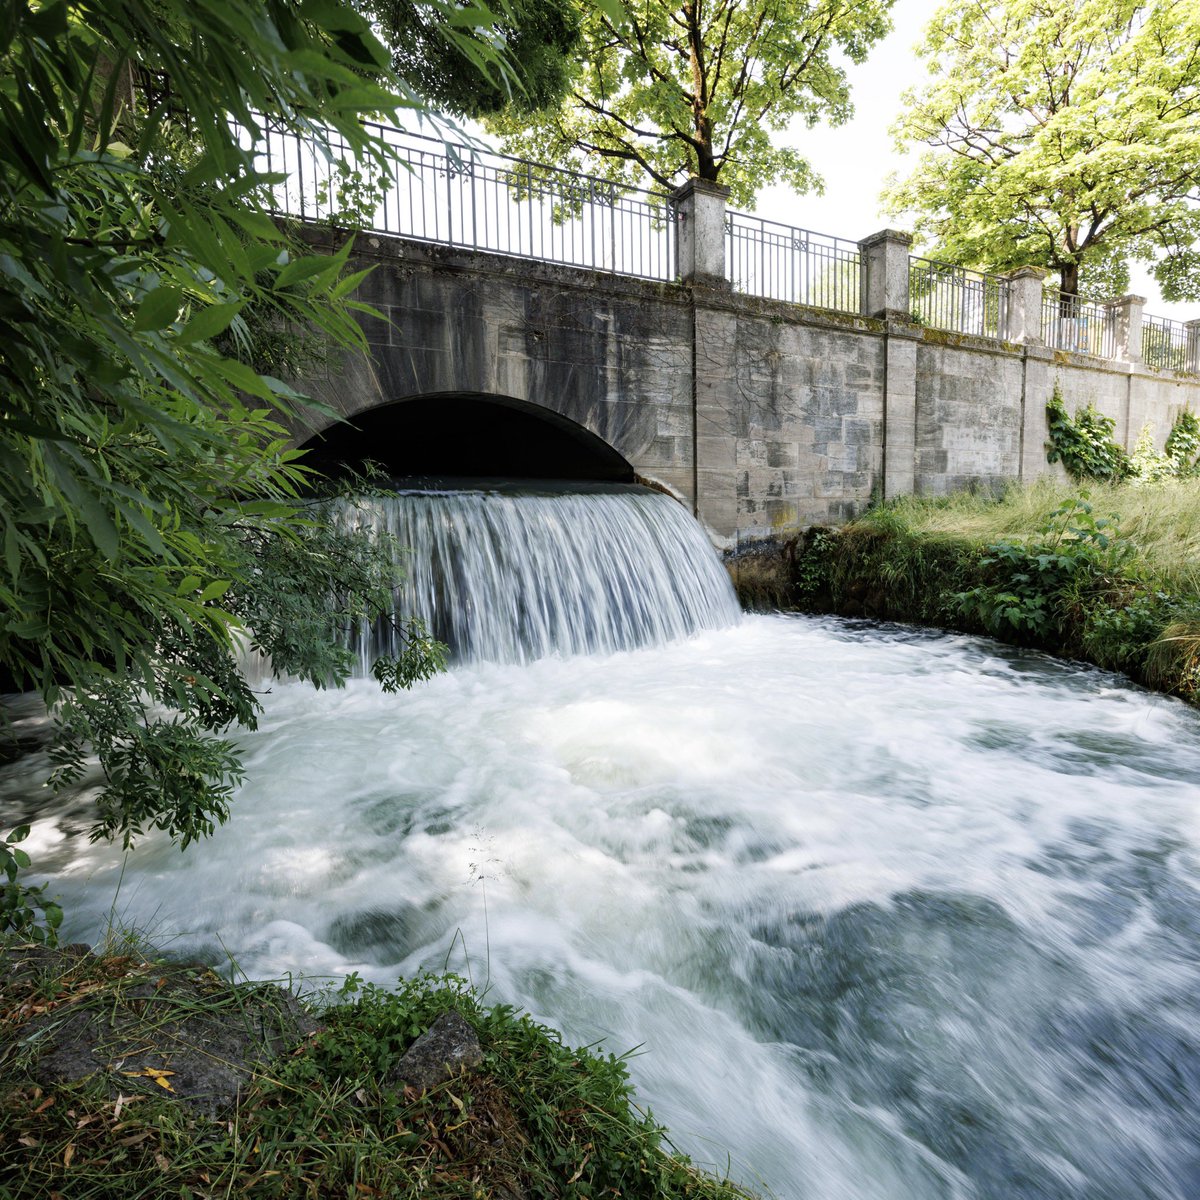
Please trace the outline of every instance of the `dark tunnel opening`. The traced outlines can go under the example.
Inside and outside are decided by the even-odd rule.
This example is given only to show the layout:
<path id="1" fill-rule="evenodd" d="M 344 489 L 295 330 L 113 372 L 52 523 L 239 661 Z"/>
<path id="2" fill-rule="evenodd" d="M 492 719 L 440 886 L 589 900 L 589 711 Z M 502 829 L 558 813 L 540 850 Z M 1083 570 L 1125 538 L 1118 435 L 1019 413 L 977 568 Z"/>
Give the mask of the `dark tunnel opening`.
<path id="1" fill-rule="evenodd" d="M 400 401 L 357 414 L 346 423 L 334 425 L 304 442 L 307 464 L 334 478 L 373 460 L 391 477 L 497 477 L 632 482 L 635 474 L 629 463 L 598 436 L 560 415 L 524 402 L 502 397 L 441 394 Z"/>

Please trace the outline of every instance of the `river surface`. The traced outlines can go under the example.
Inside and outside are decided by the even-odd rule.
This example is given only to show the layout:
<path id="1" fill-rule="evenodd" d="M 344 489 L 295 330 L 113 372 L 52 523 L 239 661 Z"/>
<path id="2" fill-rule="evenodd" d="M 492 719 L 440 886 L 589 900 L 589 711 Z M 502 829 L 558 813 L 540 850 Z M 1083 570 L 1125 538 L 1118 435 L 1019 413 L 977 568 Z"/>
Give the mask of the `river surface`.
<path id="1" fill-rule="evenodd" d="M 97 940 L 112 915 L 184 955 L 234 959 L 250 977 L 361 975 L 384 985 L 421 967 L 453 968 L 581 1042 L 637 1053 L 630 1065 L 640 1093 L 685 1151 L 792 1200 L 1066 1200 L 1196 1200 L 1200 1181 L 1200 718 L 1176 702 L 1136 690 L 1112 676 L 973 639 L 821 619 L 754 615 L 659 646 L 511 664 L 465 663 L 407 694 L 386 697 L 364 680 L 332 693 L 276 684 L 257 733 L 242 735 L 249 775 L 226 827 L 184 854 L 151 836 L 131 855 L 87 842 L 77 805 L 43 808 L 29 846 L 68 909 L 66 940 Z"/>

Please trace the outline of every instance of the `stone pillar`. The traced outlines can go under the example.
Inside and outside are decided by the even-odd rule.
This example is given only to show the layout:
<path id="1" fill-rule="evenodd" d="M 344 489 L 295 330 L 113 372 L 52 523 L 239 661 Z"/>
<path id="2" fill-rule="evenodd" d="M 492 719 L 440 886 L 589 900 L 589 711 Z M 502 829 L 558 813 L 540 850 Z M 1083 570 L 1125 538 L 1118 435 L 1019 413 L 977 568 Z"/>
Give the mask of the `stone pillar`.
<path id="1" fill-rule="evenodd" d="M 1022 267 L 1008 274 L 1006 340 L 1026 345 L 1043 345 L 1042 328 L 1043 286 L 1046 273 L 1042 268 Z"/>
<path id="2" fill-rule="evenodd" d="M 1185 370 L 1192 373 L 1200 374 L 1200 318 L 1185 323 L 1186 341 Z"/>
<path id="3" fill-rule="evenodd" d="M 671 198 L 677 213 L 676 238 L 677 267 L 681 283 L 726 288 L 731 286 L 726 276 L 725 261 L 725 221 L 726 201 L 730 191 L 727 187 L 692 177 L 673 193 Z"/>
<path id="4" fill-rule="evenodd" d="M 861 259 L 860 278 L 860 311 L 868 317 L 895 318 L 911 321 L 909 294 L 909 254 L 913 239 L 910 234 L 888 229 L 879 232 L 859 242 Z"/>
<path id="5" fill-rule="evenodd" d="M 1133 295 L 1125 295 L 1111 302 L 1107 307 L 1107 318 L 1113 328 L 1114 358 L 1127 362 L 1140 362 L 1142 358 L 1142 326 L 1145 297 Z"/>
<path id="6" fill-rule="evenodd" d="M 920 327 L 910 322 L 904 325 L 891 326 L 884 340 L 885 361 L 883 495 L 886 500 L 911 494 L 916 490 L 917 442 L 917 350 Z"/>

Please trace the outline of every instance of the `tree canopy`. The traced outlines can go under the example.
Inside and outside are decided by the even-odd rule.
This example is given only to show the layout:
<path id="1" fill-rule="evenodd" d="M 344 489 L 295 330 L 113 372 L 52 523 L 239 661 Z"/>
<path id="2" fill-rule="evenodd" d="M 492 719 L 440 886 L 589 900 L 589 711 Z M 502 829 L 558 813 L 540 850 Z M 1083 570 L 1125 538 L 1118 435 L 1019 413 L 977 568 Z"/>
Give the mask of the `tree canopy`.
<path id="1" fill-rule="evenodd" d="M 1200 299 L 1200 7 L 1192 0 L 1085 0 L 1064 4 L 1048 0 L 975 0 L 944 5 L 930 21 L 920 53 L 932 73 L 927 84 L 909 92 L 895 131 L 899 144 L 928 146 L 907 178 L 891 184 L 884 199 L 892 213 L 912 218 L 916 233 L 941 257 L 979 269 L 1006 270 L 1030 264 L 1057 271 L 1062 292 L 1115 294 L 1127 288 L 1129 260 L 1151 261 L 1165 298 Z"/>
<path id="2" fill-rule="evenodd" d="M 288 337 L 361 347 L 348 243 L 332 255 L 317 253 L 270 215 L 270 188 L 281 180 L 262 174 L 252 144 L 265 119 L 326 146 L 330 131 L 361 158 L 385 156 L 360 118 L 419 104 L 365 19 L 343 0 L 0 0 L 0 596 L 0 685 L 40 692 L 56 721 L 54 782 L 77 780 L 95 757 L 99 770 L 95 836 L 121 836 L 127 844 L 149 827 L 164 830 L 185 845 L 223 819 L 241 767 L 233 744 L 219 735 L 233 723 L 253 724 L 258 704 L 237 660 L 240 639 L 252 639 L 282 669 L 322 685 L 343 680 L 351 659 L 339 640 L 347 623 L 387 606 L 395 573 L 390 548 L 368 535 L 333 529 L 306 495 L 308 477 L 283 423 L 305 400 L 267 368 L 288 359 Z M 27 862 L 19 829 L 0 841 L 0 924 L 30 928 L 39 899 L 15 878 Z M 440 650 L 411 628 L 407 652 L 375 671 L 385 686 L 403 686 L 437 667 Z M 503 73 L 503 58 L 478 39 L 467 56 L 476 67 Z M 445 29 L 451 40 L 463 37 L 462 23 Z"/>
<path id="3" fill-rule="evenodd" d="M 358 8 L 369 17 L 390 50 L 393 67 L 430 105 L 458 116 L 480 118 L 508 108 L 522 116 L 559 101 L 567 85 L 581 31 L 579 6 L 575 0 L 504 0 L 493 6 L 494 23 L 485 30 L 465 30 L 461 37 L 447 38 L 447 28 L 474 7 L 468 3 L 454 7 L 429 5 L 418 0 L 359 0 Z M 474 56 L 498 40 L 504 44 L 508 73 L 480 72 Z"/>
<path id="4" fill-rule="evenodd" d="M 759 188 L 781 180 L 801 192 L 820 186 L 820 180 L 798 149 L 777 143 L 777 137 L 795 120 L 840 124 L 851 115 L 849 89 L 839 55 L 858 63 L 888 30 L 891 0 L 817 0 L 807 5 L 785 0 L 687 0 L 681 3 L 630 0 L 620 15 L 607 6 L 584 12 L 579 55 L 563 102 L 534 114 L 501 113 L 487 122 L 512 152 L 597 173 L 628 186 L 651 183 L 671 189 L 692 176 L 729 186 L 735 204 L 751 205 Z"/>

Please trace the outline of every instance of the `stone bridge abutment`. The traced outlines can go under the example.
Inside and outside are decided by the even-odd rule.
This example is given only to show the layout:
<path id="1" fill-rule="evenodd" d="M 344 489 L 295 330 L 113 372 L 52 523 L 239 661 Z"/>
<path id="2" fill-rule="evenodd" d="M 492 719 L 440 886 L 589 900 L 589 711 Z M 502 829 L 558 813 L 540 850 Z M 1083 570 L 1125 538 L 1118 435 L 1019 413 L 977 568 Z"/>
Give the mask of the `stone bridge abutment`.
<path id="1" fill-rule="evenodd" d="M 350 425 L 319 417 L 296 434 L 327 459 L 371 457 L 404 474 L 506 474 L 593 478 L 638 478 L 667 490 L 693 509 L 718 546 L 730 550 L 816 524 L 840 524 L 880 495 L 940 494 L 965 486 L 992 488 L 1045 474 L 1045 404 L 1057 382 L 1070 409 L 1089 401 L 1115 420 L 1117 435 L 1130 448 L 1148 422 L 1160 447 L 1180 409 L 1200 409 L 1200 378 L 1117 360 L 924 327 L 896 308 L 876 273 L 878 316 L 854 315 L 743 295 L 702 272 L 666 283 L 364 232 L 356 241 L 353 265 L 374 267 L 357 296 L 381 314 L 361 317 L 368 352 L 344 355 L 302 382 L 304 389 Z M 885 265 L 896 235 L 884 234 L 879 261 Z"/>

